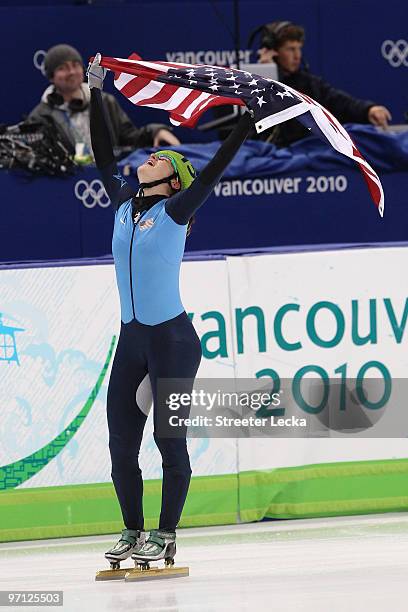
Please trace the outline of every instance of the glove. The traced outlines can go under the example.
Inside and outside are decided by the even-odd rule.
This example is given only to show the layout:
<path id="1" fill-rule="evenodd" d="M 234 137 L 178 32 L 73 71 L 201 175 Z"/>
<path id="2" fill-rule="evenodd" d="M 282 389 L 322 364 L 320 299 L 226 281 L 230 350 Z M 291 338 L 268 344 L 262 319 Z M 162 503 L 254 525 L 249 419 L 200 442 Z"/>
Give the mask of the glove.
<path id="1" fill-rule="evenodd" d="M 105 77 L 107 70 L 100 66 L 101 54 L 97 53 L 94 58 L 93 62 L 90 62 L 87 69 L 86 75 L 88 79 L 88 84 L 90 89 L 95 88 L 102 90 L 103 88 L 103 81 Z"/>

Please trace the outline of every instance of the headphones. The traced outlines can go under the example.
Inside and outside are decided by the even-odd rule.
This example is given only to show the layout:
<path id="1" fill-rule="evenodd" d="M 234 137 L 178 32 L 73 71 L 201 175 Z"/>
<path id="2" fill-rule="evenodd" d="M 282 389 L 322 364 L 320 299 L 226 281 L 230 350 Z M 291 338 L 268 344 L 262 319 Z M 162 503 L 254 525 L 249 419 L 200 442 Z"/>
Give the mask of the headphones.
<path id="1" fill-rule="evenodd" d="M 248 39 L 247 48 L 251 49 L 256 36 L 261 33 L 259 48 L 265 47 L 269 49 L 277 49 L 279 41 L 279 35 L 283 30 L 289 26 L 296 25 L 290 21 L 278 21 L 264 24 L 252 31 Z M 301 64 L 303 71 L 310 71 L 309 65 L 305 58 L 302 56 Z"/>
<path id="2" fill-rule="evenodd" d="M 252 31 L 248 39 L 247 48 L 251 48 L 255 38 L 261 32 L 260 48 L 265 47 L 269 49 L 276 49 L 278 44 L 279 38 L 279 33 L 285 28 L 291 25 L 295 25 L 290 21 L 279 21 L 261 25 L 253 31 Z"/>
<path id="3" fill-rule="evenodd" d="M 81 112 L 85 110 L 89 105 L 89 101 L 85 99 L 73 98 L 68 104 L 69 109 L 73 112 Z M 47 97 L 47 101 L 51 107 L 59 106 L 63 104 L 64 102 L 63 96 L 54 89 Z"/>

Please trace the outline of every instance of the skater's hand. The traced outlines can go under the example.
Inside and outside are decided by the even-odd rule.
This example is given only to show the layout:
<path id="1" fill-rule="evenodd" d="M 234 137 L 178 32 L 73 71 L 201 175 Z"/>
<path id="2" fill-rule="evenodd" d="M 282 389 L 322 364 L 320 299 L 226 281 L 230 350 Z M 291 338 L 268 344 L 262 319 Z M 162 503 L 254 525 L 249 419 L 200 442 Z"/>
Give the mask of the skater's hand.
<path id="1" fill-rule="evenodd" d="M 154 137 L 153 147 L 159 147 L 163 143 L 172 146 L 176 146 L 181 144 L 177 137 L 170 131 L 166 129 L 162 128 L 156 134 Z"/>
<path id="2" fill-rule="evenodd" d="M 102 90 L 103 88 L 103 81 L 105 77 L 107 70 L 100 65 L 101 58 L 101 54 L 98 52 L 95 56 L 93 62 L 89 63 L 86 74 L 88 79 L 88 84 L 90 89 L 95 88 Z"/>
<path id="3" fill-rule="evenodd" d="M 386 128 L 388 127 L 388 123 L 392 118 L 390 113 L 386 107 L 377 105 L 378 106 L 373 106 L 369 109 L 368 114 L 368 118 L 371 123 L 376 126 Z"/>

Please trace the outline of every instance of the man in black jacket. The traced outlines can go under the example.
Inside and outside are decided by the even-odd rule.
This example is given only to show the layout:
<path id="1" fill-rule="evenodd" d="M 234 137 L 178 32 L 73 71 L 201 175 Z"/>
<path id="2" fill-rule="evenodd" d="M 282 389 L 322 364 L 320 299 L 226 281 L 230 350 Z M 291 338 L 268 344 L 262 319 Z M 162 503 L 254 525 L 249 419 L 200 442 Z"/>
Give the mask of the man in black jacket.
<path id="1" fill-rule="evenodd" d="M 60 44 L 49 49 L 44 60 L 45 73 L 51 84 L 44 92 L 40 103 L 31 111 L 29 118 L 41 122 L 54 123 L 60 134 L 61 139 L 69 151 L 79 157 L 86 157 L 92 154 L 89 125 L 89 115 L 90 93 L 88 84 L 84 82 L 84 67 L 82 58 L 76 49 L 66 44 Z M 157 124 L 149 124 L 141 128 L 135 126 L 111 94 L 103 93 L 104 105 L 107 112 L 107 119 L 113 146 L 117 147 L 132 146 L 133 148 L 164 145 L 179 145 L 179 141 L 165 125 Z"/>
<path id="2" fill-rule="evenodd" d="M 343 91 L 334 88 L 320 77 L 309 72 L 306 65 L 302 65 L 302 50 L 304 42 L 304 28 L 287 21 L 267 23 L 262 29 L 260 46 L 258 53 L 260 63 L 269 63 L 273 61 L 278 65 L 278 80 L 310 96 L 329 110 L 342 123 L 368 123 L 385 128 L 391 119 L 391 115 L 387 108 L 370 101 L 366 101 L 355 98 Z M 282 148 L 310 134 L 308 130 L 299 122 L 293 119 L 278 125 L 265 132 L 262 138 L 274 143 Z"/>

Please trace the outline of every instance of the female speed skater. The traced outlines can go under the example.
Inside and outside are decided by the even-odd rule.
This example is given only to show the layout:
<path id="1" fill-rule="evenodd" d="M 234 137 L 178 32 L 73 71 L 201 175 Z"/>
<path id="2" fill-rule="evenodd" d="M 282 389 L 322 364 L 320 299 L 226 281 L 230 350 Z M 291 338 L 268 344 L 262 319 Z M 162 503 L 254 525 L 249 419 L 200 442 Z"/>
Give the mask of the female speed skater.
<path id="1" fill-rule="evenodd" d="M 158 418 L 168 413 L 168 405 L 158 397 L 158 378 L 191 380 L 190 391 L 202 357 L 200 341 L 183 307 L 179 292 L 179 273 L 186 239 L 194 214 L 209 196 L 251 129 L 253 122 L 249 113 L 244 114 L 233 131 L 198 177 L 189 161 L 179 153 L 172 151 L 157 151 L 136 169 L 140 189 L 135 193 L 120 175 L 115 162 L 108 124 L 105 117 L 101 91 L 106 70 L 100 66 L 101 55 L 97 54 L 88 69 L 88 81 L 91 92 L 90 123 L 92 144 L 95 160 L 115 212 L 112 248 L 121 308 L 121 329 L 107 392 L 107 416 L 112 470 L 111 475 L 120 506 L 125 527 L 116 545 L 104 554 L 114 569 L 119 567 L 121 561 L 131 556 L 138 564 L 163 559 L 171 566 L 176 550 L 176 530 L 186 498 L 191 476 L 191 470 L 185 437 L 167 437 L 159 434 Z M 149 375 L 154 405 L 154 440 L 161 454 L 163 473 L 161 510 L 158 529 L 150 531 L 149 538 L 145 538 L 142 501 L 143 483 L 138 457 L 144 428 L 147 418 L 141 391 L 141 382 Z"/>

